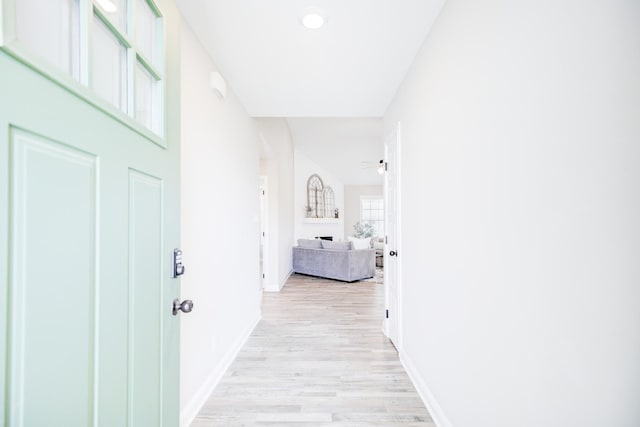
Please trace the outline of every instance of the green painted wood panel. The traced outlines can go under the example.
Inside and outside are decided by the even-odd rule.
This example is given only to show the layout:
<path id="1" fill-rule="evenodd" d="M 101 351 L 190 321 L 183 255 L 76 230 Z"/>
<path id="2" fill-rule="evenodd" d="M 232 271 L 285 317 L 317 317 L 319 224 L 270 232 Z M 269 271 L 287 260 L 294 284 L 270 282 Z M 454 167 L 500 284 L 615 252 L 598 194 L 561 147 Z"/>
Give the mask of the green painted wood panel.
<path id="1" fill-rule="evenodd" d="M 162 352 L 162 287 L 163 279 L 161 273 L 163 220 L 162 215 L 162 180 L 134 170 L 129 170 L 129 316 L 130 340 L 129 363 L 131 375 L 129 379 L 129 402 L 132 409 L 130 416 L 130 425 L 135 426 L 149 425 L 150 426 L 161 425 Z"/>
<path id="2" fill-rule="evenodd" d="M 96 157 L 39 136 L 12 128 L 10 133 L 12 194 L 11 249 L 11 269 L 9 319 L 9 358 L 10 409 L 9 425 L 47 425 L 51 419 L 64 419 L 67 426 L 86 426 L 92 423 L 95 370 L 95 301 L 98 281 L 96 276 L 97 238 L 97 220 Z M 59 392 L 63 383 L 65 392 Z"/>

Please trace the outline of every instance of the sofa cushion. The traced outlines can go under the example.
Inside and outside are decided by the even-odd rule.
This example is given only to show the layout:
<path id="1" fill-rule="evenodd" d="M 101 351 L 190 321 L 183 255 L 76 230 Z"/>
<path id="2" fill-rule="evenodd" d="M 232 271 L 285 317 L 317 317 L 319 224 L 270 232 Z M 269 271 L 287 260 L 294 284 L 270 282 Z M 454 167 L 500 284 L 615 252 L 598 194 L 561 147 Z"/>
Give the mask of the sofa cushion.
<path id="1" fill-rule="evenodd" d="M 336 242 L 332 241 L 322 240 L 321 242 L 323 250 L 324 249 L 345 250 L 351 250 L 352 246 L 351 242 Z"/>
<path id="2" fill-rule="evenodd" d="M 371 248 L 371 239 L 369 238 L 357 238 L 349 235 L 348 240 L 352 243 L 353 249 L 367 249 Z"/>
<path id="3" fill-rule="evenodd" d="M 298 239 L 298 246 L 300 247 L 314 249 L 321 249 L 322 247 L 322 242 L 324 241 L 317 239 Z"/>

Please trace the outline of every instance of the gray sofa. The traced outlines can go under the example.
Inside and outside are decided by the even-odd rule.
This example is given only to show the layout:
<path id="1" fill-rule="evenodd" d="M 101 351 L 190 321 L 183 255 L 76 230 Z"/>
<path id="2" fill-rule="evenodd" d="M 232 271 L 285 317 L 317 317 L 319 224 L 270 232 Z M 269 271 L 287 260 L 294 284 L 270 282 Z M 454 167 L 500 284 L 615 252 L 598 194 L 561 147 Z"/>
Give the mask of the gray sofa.
<path id="1" fill-rule="evenodd" d="M 375 276 L 375 249 L 361 249 L 357 250 L 351 249 L 351 242 L 336 242 L 313 239 L 298 239 L 298 246 L 293 247 L 293 272 L 350 282 L 373 277 Z"/>

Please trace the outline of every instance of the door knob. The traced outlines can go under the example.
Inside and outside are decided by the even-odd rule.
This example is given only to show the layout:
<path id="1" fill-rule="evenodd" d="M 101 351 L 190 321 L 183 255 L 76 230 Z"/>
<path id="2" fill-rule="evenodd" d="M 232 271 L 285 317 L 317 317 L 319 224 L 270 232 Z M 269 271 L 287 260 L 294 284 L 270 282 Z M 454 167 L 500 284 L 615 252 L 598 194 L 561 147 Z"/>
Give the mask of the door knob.
<path id="1" fill-rule="evenodd" d="M 173 309 L 172 313 L 174 316 L 178 314 L 178 311 L 183 311 L 181 312 L 187 313 L 191 312 L 193 308 L 193 301 L 189 300 L 185 300 L 181 303 L 179 299 L 175 299 L 173 302 Z"/>
<path id="2" fill-rule="evenodd" d="M 392 249 L 389 253 L 390 256 L 397 256 L 398 254 L 398 252 L 393 250 Z"/>

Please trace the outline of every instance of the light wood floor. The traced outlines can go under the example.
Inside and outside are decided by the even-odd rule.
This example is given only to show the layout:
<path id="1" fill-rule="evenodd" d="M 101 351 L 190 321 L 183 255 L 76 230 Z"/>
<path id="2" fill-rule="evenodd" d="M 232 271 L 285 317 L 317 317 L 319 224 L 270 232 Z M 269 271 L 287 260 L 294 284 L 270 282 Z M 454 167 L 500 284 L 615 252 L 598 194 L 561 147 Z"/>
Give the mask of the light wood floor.
<path id="1" fill-rule="evenodd" d="M 413 426 L 434 427 L 432 420 L 400 363 L 395 349 L 381 332 L 385 290 L 381 282 L 364 281 L 351 284 L 299 275 L 293 275 L 280 293 L 265 293 L 262 307 L 263 318 L 230 368 L 194 422 L 191 427 L 218 426 L 230 427 L 245 426 L 301 426 L 310 427 Z"/>

